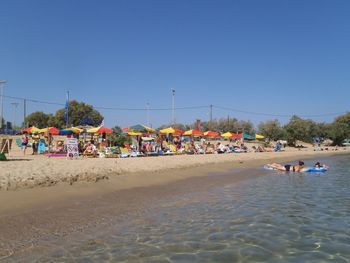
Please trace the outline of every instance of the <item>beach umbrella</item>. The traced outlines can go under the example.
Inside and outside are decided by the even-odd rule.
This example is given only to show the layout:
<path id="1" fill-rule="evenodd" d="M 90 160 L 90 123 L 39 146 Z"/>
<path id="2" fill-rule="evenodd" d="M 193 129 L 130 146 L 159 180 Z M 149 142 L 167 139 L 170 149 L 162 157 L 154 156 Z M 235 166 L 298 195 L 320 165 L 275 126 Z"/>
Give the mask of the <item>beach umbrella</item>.
<path id="1" fill-rule="evenodd" d="M 243 136 L 244 139 L 250 140 L 254 140 L 256 138 L 254 136 L 244 133 Z"/>
<path id="2" fill-rule="evenodd" d="M 171 127 L 170 127 L 160 130 L 160 133 L 164 134 L 168 134 L 181 135 L 185 132 L 183 131 L 182 130 Z"/>
<path id="3" fill-rule="evenodd" d="M 140 136 L 144 133 L 136 131 L 135 131 L 131 131 L 127 133 L 129 136 Z"/>
<path id="4" fill-rule="evenodd" d="M 191 136 L 196 137 L 203 136 L 203 133 L 200 131 L 192 129 L 192 130 L 185 131 L 183 134 L 183 136 Z"/>
<path id="5" fill-rule="evenodd" d="M 232 139 L 230 140 L 241 139 L 243 135 L 241 134 L 232 133 L 232 136 L 228 138 Z"/>
<path id="6" fill-rule="evenodd" d="M 45 133 L 47 132 L 53 135 L 59 135 L 60 132 L 57 128 L 53 127 L 49 127 L 41 129 L 40 128 L 40 133 Z"/>
<path id="7" fill-rule="evenodd" d="M 21 131 L 23 132 L 32 133 L 36 133 L 34 132 L 40 133 L 41 130 L 38 128 L 34 126 L 27 128 Z"/>
<path id="8" fill-rule="evenodd" d="M 229 138 L 233 136 L 233 133 L 229 132 L 227 132 L 220 135 L 225 138 Z"/>
<path id="9" fill-rule="evenodd" d="M 220 137 L 220 134 L 218 132 L 212 131 L 206 131 L 205 133 L 204 131 L 204 136 L 206 137 L 217 138 L 215 137 Z"/>
<path id="10" fill-rule="evenodd" d="M 82 129 L 75 127 L 70 127 L 69 129 L 73 131 L 75 132 L 73 133 L 79 133 L 83 132 L 83 129 Z"/>
<path id="11" fill-rule="evenodd" d="M 255 134 L 255 138 L 258 139 L 264 139 L 265 137 L 264 136 L 259 134 Z"/>
<path id="12" fill-rule="evenodd" d="M 103 134 L 101 133 L 111 134 L 113 133 L 112 130 L 106 127 L 102 126 L 99 127 L 93 128 L 92 128 L 88 130 L 87 129 L 87 133 L 94 133 Z"/>
<path id="13" fill-rule="evenodd" d="M 152 128 L 144 125 L 136 124 L 138 125 L 134 125 L 130 127 L 129 126 L 129 130 L 136 131 L 144 133 L 151 133 L 155 131 L 156 130 Z"/>

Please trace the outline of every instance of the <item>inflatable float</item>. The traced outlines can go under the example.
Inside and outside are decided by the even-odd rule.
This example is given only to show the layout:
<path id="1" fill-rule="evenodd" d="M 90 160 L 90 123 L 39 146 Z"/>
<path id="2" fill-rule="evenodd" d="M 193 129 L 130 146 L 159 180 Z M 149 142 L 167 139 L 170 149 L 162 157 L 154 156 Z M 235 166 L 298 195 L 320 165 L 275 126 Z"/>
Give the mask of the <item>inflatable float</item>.
<path id="1" fill-rule="evenodd" d="M 318 167 L 320 168 L 314 167 L 307 167 L 303 168 L 300 172 L 324 172 L 328 171 L 328 167 Z M 277 170 L 279 169 L 276 169 L 272 167 L 265 165 L 262 167 L 266 170 Z M 282 171 L 282 170 L 278 170 L 280 171 Z"/>

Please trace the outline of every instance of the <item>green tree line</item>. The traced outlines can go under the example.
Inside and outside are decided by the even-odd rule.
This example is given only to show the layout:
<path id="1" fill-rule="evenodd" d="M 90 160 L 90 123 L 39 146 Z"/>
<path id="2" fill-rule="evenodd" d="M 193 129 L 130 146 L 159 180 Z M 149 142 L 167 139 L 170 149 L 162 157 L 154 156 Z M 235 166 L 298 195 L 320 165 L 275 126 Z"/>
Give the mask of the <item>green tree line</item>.
<path id="1" fill-rule="evenodd" d="M 210 122 L 208 121 L 202 122 L 200 127 L 202 131 L 213 130 L 211 131 L 241 133 L 243 132 L 248 134 L 259 133 L 271 140 L 287 140 L 289 145 L 295 145 L 298 140 L 306 142 L 312 143 L 315 137 L 328 138 L 332 140 L 334 145 L 341 145 L 344 139 L 350 139 L 350 112 L 336 117 L 333 122 L 329 123 L 321 122 L 316 122 L 310 119 L 304 119 L 297 116 L 292 116 L 288 123 L 282 126 L 278 119 L 261 122 L 256 128 L 251 121 L 241 120 L 229 117 L 225 118 L 215 119 Z M 82 102 L 72 101 L 69 104 L 69 126 L 89 125 L 94 126 L 99 126 L 104 117 L 92 106 Z M 65 108 L 59 110 L 54 114 L 48 114 L 38 111 L 31 114 L 26 117 L 25 122 L 28 126 L 36 126 L 40 128 L 51 126 L 62 128 L 66 127 L 65 116 Z M 116 141 L 121 142 L 126 139 L 121 136 L 122 132 L 119 126 L 115 126 L 111 137 Z M 186 130 L 195 128 L 195 124 L 183 124 L 179 123 L 174 125 L 175 128 Z M 164 128 L 170 125 L 161 125 L 158 129 Z"/>

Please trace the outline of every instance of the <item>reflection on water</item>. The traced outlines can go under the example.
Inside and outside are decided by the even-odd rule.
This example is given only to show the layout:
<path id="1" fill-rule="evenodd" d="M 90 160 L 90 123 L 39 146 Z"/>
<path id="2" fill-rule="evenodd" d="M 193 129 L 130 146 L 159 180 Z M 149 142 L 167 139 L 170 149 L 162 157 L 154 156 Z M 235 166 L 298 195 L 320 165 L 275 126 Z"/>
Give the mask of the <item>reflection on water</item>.
<path id="1" fill-rule="evenodd" d="M 127 221 L 97 230 L 92 233 L 84 233 L 78 238 L 62 245 L 58 241 L 47 244 L 49 248 L 54 248 L 53 252 L 33 254 L 33 258 L 26 258 L 38 262 L 178 262 L 349 262 L 350 256 L 350 198 L 349 157 L 339 157 L 326 160 L 332 169 L 325 174 L 309 174 L 304 176 L 279 174 L 275 172 L 236 184 L 215 187 L 205 192 L 196 192 L 161 200 L 149 207 L 147 211 L 142 211 L 131 216 Z"/>

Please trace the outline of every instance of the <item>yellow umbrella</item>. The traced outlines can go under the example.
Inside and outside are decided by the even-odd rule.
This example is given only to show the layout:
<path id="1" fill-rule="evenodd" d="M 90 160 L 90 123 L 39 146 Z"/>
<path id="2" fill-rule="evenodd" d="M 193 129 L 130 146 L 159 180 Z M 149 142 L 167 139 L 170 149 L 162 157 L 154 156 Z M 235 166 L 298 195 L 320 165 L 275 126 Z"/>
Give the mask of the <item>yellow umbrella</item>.
<path id="1" fill-rule="evenodd" d="M 71 130 L 75 132 L 75 133 L 79 133 L 83 132 L 83 129 L 82 129 L 75 127 L 70 127 L 72 128 L 68 128 Z"/>
<path id="2" fill-rule="evenodd" d="M 143 125 L 149 133 L 151 133 L 155 132 L 155 129 L 152 128 L 145 125 Z"/>
<path id="3" fill-rule="evenodd" d="M 229 132 L 225 132 L 227 133 L 224 133 L 220 136 L 227 138 L 234 136 L 233 135 L 233 133 Z"/>
<path id="4" fill-rule="evenodd" d="M 264 136 L 259 134 L 255 134 L 255 138 L 257 139 L 261 139 L 266 138 Z"/>
<path id="5" fill-rule="evenodd" d="M 127 133 L 129 136 L 139 136 L 143 134 L 141 132 L 131 131 Z"/>
<path id="6" fill-rule="evenodd" d="M 200 131 L 192 129 L 193 130 L 188 130 L 183 133 L 184 136 L 192 136 L 196 137 L 203 136 L 203 133 Z"/>
<path id="7" fill-rule="evenodd" d="M 160 130 L 160 133 L 165 134 L 175 134 L 179 135 L 183 134 L 183 131 L 182 130 L 171 127 L 170 127 Z"/>

